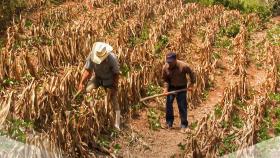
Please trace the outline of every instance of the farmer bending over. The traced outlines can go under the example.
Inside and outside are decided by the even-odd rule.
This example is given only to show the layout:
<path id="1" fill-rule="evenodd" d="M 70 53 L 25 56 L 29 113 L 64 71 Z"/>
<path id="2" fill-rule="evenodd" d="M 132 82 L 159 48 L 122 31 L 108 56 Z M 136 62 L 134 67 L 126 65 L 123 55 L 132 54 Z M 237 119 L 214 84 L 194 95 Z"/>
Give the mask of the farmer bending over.
<path id="1" fill-rule="evenodd" d="M 105 89 L 109 94 L 111 103 L 116 114 L 115 121 L 115 127 L 120 130 L 120 108 L 118 102 L 117 94 L 118 88 L 118 84 L 120 71 L 119 64 L 118 60 L 116 56 L 112 51 L 113 49 L 110 45 L 102 42 L 97 42 L 93 44 L 92 50 L 86 60 L 86 63 L 84 67 L 85 70 L 82 75 L 81 81 L 79 85 L 79 90 L 83 90 L 86 84 L 86 91 L 91 93 L 92 89 L 96 89 L 100 86 L 105 88 Z"/>

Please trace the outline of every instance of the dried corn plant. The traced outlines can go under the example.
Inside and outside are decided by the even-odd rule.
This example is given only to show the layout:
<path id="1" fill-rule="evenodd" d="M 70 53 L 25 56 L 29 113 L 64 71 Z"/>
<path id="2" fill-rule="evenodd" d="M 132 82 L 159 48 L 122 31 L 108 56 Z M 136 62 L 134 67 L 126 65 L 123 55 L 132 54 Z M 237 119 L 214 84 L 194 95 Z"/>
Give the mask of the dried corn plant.
<path id="1" fill-rule="evenodd" d="M 13 96 L 13 92 L 12 92 L 8 95 L 10 96 L 2 97 L 1 96 L 0 107 L 1 107 L 0 114 L 0 128 L 2 128 L 2 126 L 6 119 L 8 115 L 12 101 Z"/>
<path id="2" fill-rule="evenodd" d="M 257 130 L 259 130 L 261 122 L 263 121 L 264 114 L 264 110 L 268 104 L 267 103 L 267 99 L 268 101 L 267 95 L 262 95 L 264 96 L 258 96 L 258 98 L 254 98 L 253 104 L 247 107 L 246 112 L 247 117 L 245 125 L 241 131 L 236 135 L 238 135 L 239 145 L 238 143 L 239 149 L 243 149 L 257 143 L 256 139 L 257 137 Z"/>
<path id="3" fill-rule="evenodd" d="M 245 47 L 246 39 L 246 27 L 243 25 L 240 26 L 240 31 L 236 37 L 235 37 L 234 41 L 234 45 L 235 49 L 234 48 L 235 54 L 235 55 L 233 59 L 234 63 L 233 64 L 233 69 L 232 67 L 233 74 L 246 74 L 246 67 L 248 64 L 248 60 L 246 46 Z"/>
<path id="4" fill-rule="evenodd" d="M 24 120 L 28 119 L 33 120 L 50 135 L 52 141 L 53 141 L 63 150 L 72 155 L 90 155 L 89 148 L 97 144 L 88 140 L 96 140 L 95 136 L 101 132 L 112 126 L 112 122 L 109 120 L 113 120 L 111 107 L 106 99 L 100 98 L 101 94 L 95 92 L 93 96 L 87 96 L 93 98 L 94 102 L 83 101 L 82 105 L 77 109 L 73 109 L 73 104 L 69 98 L 72 98 L 75 87 L 72 86 L 77 84 L 75 78 L 79 78 L 80 68 L 76 69 L 70 67 L 62 77 L 51 77 L 45 80 L 44 84 L 39 84 L 34 81 L 15 99 L 15 101 L 11 107 L 13 116 L 19 117 Z M 122 80 L 120 87 L 119 100 L 121 105 L 132 105 L 139 101 L 141 95 L 139 92 L 143 91 L 142 82 L 143 72 L 141 73 L 134 73 L 129 76 L 127 80 Z M 124 113 L 129 111 L 129 106 L 122 106 L 122 110 Z M 9 103 L 8 99 L 3 103 Z M 126 97 L 131 96 L 129 99 Z M 104 119 L 106 118 L 110 118 L 112 119 Z"/>
<path id="5" fill-rule="evenodd" d="M 238 132 L 240 133 L 239 129 L 230 126 L 226 128 L 222 126 L 223 123 L 232 121 L 234 113 L 236 113 L 237 109 L 233 103 L 235 100 L 244 98 L 245 99 L 248 94 L 248 82 L 245 76 L 239 78 L 240 80 L 235 82 L 229 87 L 225 89 L 222 102 L 221 103 L 221 115 L 217 117 L 214 113 L 211 116 L 207 116 L 200 120 L 192 136 L 192 140 L 187 141 L 187 145 L 189 150 L 186 151 L 185 157 L 190 157 L 200 155 L 203 157 L 215 157 L 219 155 L 219 150 L 222 141 L 227 135 Z M 196 142 L 196 146 L 192 145 L 194 140 Z M 217 144 L 215 146 L 212 144 Z"/>
<path id="6" fill-rule="evenodd" d="M 212 59 L 213 45 L 216 34 L 219 27 L 218 23 L 214 21 L 208 25 L 207 25 L 206 29 L 205 38 L 202 44 L 202 46 L 200 46 L 199 51 L 201 52 L 200 61 L 202 61 L 198 64 L 202 66 L 197 68 L 196 67 L 197 80 L 196 87 L 192 94 L 189 95 L 189 100 L 191 104 L 190 107 L 194 107 L 201 102 L 201 96 L 204 90 L 208 87 L 209 87 L 210 78 L 214 79 L 212 78 L 214 77 L 210 75 L 213 71 L 215 67 L 215 62 L 212 61 Z M 174 48 L 179 48 L 178 51 L 182 53 L 189 49 L 191 49 L 186 46 L 191 42 L 190 40 L 192 35 L 197 31 L 196 26 L 205 23 L 209 22 L 210 17 L 208 15 L 219 16 L 223 13 L 224 9 L 223 7 L 213 6 L 215 7 L 213 7 L 209 9 L 202 9 L 197 12 L 195 16 L 192 16 L 188 18 L 187 19 L 184 23 L 181 29 L 181 34 L 179 38 L 179 40 L 175 40 L 174 44 L 175 44 Z M 193 7 L 196 8 L 196 6 Z"/>
<path id="7" fill-rule="evenodd" d="M 276 92 L 277 92 L 277 87 L 279 87 L 279 83 L 278 70 L 277 66 L 280 62 L 279 57 L 277 50 L 280 50 L 277 47 L 272 45 L 268 42 L 265 43 L 266 52 L 266 56 L 265 65 L 266 69 L 267 79 L 264 85 L 262 86 L 266 87 L 264 88 L 269 90 L 267 91 Z"/>
<path id="8" fill-rule="evenodd" d="M 241 15 L 239 11 L 235 10 L 228 10 L 227 12 L 226 10 L 222 16 L 219 21 L 222 26 L 226 27 L 234 21 L 239 21 L 237 20 L 241 19 Z"/>
<path id="9" fill-rule="evenodd" d="M 276 52 L 277 49 L 268 43 L 266 43 L 266 60 L 265 64 L 267 71 L 266 80 L 262 86 L 262 92 L 250 96 L 249 92 L 250 88 L 246 72 L 246 59 L 244 53 L 237 54 L 240 60 L 239 68 L 240 68 L 239 75 L 234 83 L 224 90 L 223 98 L 220 104 L 223 108 L 220 116 L 216 117 L 214 113 L 210 116 L 206 117 L 199 121 L 198 125 L 186 145 L 187 150 L 185 156 L 186 157 L 216 157 L 220 155 L 219 151 L 223 146 L 223 140 L 229 137 L 235 138 L 231 142 L 234 146 L 236 150 L 240 150 L 257 143 L 257 133 L 260 129 L 264 119 L 265 109 L 270 105 L 268 101 L 268 94 L 273 93 L 276 91 L 278 84 L 278 80 L 276 63 L 279 63 L 279 58 Z M 233 126 L 221 126 L 225 122 L 231 123 L 233 114 L 241 115 L 243 120 L 246 120 L 242 128 L 237 128 Z M 244 106 L 245 110 L 241 110 L 233 104 L 236 99 L 243 101 L 251 102 L 248 106 Z M 243 37 L 239 35 L 236 38 L 236 43 L 240 42 L 240 44 L 245 43 L 245 41 L 241 42 L 240 39 L 244 39 L 245 35 L 244 34 L 245 26 L 240 33 Z"/>
<path id="10" fill-rule="evenodd" d="M 221 103 L 221 105 L 224 105 L 238 98 L 242 100 L 243 101 L 245 101 L 249 94 L 249 89 L 250 89 L 248 80 L 246 76 L 247 75 L 241 75 L 235 83 L 231 83 L 229 87 L 227 88 L 225 88 L 223 97 Z"/>
<path id="11" fill-rule="evenodd" d="M 210 75 L 215 69 L 216 61 L 212 59 L 213 45 L 217 33 L 220 28 L 228 25 L 235 19 L 241 17 L 238 11 L 226 11 L 222 6 L 204 7 L 195 3 L 185 4 L 180 0 L 171 1 L 165 0 L 142 0 L 138 1 L 130 0 L 122 1 L 118 4 L 114 4 L 110 1 L 98 1 L 92 1 L 93 6 L 104 7 L 101 11 L 93 10 L 91 14 L 83 9 L 82 5 L 77 7 L 52 10 L 48 13 L 41 14 L 38 24 L 33 24 L 29 27 L 24 27 L 28 19 L 21 19 L 19 23 L 12 26 L 7 30 L 7 43 L 0 55 L 0 80 L 7 78 L 18 78 L 21 82 L 20 87 L 13 91 L 5 90 L 5 96 L 1 96 L 0 107 L 4 107 L 1 113 L 1 124 L 6 117 L 34 120 L 34 124 L 44 131 L 47 138 L 52 146 L 37 143 L 42 141 L 30 140 L 30 144 L 37 144 L 43 148 L 54 151 L 57 146 L 69 157 L 95 157 L 93 149 L 98 148 L 97 139 L 99 134 L 113 127 L 113 111 L 105 91 L 101 89 L 95 90 L 90 94 L 85 94 L 81 101 L 72 101 L 78 81 L 84 60 L 91 49 L 93 43 L 100 40 L 111 43 L 115 49 L 121 65 L 128 68 L 128 73 L 121 78 L 119 88 L 119 101 L 124 115 L 130 112 L 130 106 L 138 103 L 140 98 L 146 94 L 145 86 L 151 83 L 159 85 L 161 81 L 159 68 L 164 64 L 162 57 L 169 48 L 165 44 L 157 55 L 156 50 L 163 35 L 168 36 L 168 43 L 185 61 L 191 53 L 198 52 L 191 49 L 190 44 L 200 25 L 206 25 L 204 38 L 201 45 L 197 48 L 201 57 L 196 67 L 197 77 L 197 83 L 193 92 L 189 97 L 192 101 L 190 106 L 194 107 L 201 102 L 201 95 L 214 77 Z M 237 82 L 225 90 L 222 103 L 223 113 L 220 118 L 212 117 L 205 117 L 200 122 L 192 140 L 187 144 L 193 155 L 205 155 L 209 157 L 217 156 L 217 146 L 211 146 L 219 142 L 229 133 L 228 129 L 221 129 L 220 121 L 229 120 L 236 109 L 232 103 L 237 97 L 244 101 L 248 95 L 248 82 L 246 76 L 242 71 Z M 255 133 L 256 118 L 251 117 L 250 109 L 247 114 L 250 118 L 245 128 L 238 133 L 250 131 L 241 141 L 247 145 L 251 144 L 251 136 Z M 236 39 L 236 48 L 244 44 L 245 28 Z M 180 26 L 179 34 L 171 38 L 172 33 L 178 31 L 177 23 L 186 18 Z M 32 75 L 32 80 L 25 81 L 20 77 L 27 73 Z M 148 35 L 137 43 L 133 40 L 140 38 L 145 28 Z M 244 68 L 242 52 L 237 52 L 240 58 L 240 68 Z M 15 48 L 16 41 L 20 41 L 21 48 Z M 271 80 L 275 81 L 275 73 Z M 41 73 L 40 68 L 46 72 Z M 30 4 L 36 2 L 30 0 Z M 6 112 L 10 109 L 10 115 Z"/>

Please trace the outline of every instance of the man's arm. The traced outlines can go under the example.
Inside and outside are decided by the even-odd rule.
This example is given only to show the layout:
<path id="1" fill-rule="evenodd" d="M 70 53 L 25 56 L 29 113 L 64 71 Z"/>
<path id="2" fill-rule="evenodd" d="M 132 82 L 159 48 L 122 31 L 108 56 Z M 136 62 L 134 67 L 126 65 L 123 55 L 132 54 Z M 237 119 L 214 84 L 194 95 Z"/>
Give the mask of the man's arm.
<path id="1" fill-rule="evenodd" d="M 190 87 L 191 87 L 195 84 L 196 80 L 196 77 L 194 73 L 189 66 L 185 65 L 187 66 L 184 66 L 184 72 L 190 76 L 191 82 Z"/>
<path id="2" fill-rule="evenodd" d="M 119 78 L 119 74 L 114 74 L 113 77 L 113 88 L 117 90 L 118 88 Z"/>
<path id="3" fill-rule="evenodd" d="M 79 90 L 83 90 L 85 86 L 85 85 L 88 80 L 92 75 L 92 71 L 85 69 L 82 75 L 82 77 L 78 88 Z"/>
<path id="4" fill-rule="evenodd" d="M 163 90 L 165 94 L 166 92 L 167 94 L 169 85 L 168 78 L 168 77 L 165 70 L 165 65 L 162 69 L 162 78 L 164 82 L 163 85 Z"/>
<path id="5" fill-rule="evenodd" d="M 81 80 L 78 87 L 79 90 L 83 90 L 85 86 L 86 83 L 91 76 L 92 76 L 93 72 L 93 63 L 90 58 L 91 55 L 89 55 L 86 60 L 86 63 L 84 67 L 84 71 L 82 75 Z"/>
<path id="6" fill-rule="evenodd" d="M 113 78 L 113 88 L 116 92 L 118 90 L 118 86 L 120 75 L 120 65 L 118 60 L 115 54 L 112 53 L 113 57 L 112 59 L 113 59 L 111 63 L 112 64 Z"/>

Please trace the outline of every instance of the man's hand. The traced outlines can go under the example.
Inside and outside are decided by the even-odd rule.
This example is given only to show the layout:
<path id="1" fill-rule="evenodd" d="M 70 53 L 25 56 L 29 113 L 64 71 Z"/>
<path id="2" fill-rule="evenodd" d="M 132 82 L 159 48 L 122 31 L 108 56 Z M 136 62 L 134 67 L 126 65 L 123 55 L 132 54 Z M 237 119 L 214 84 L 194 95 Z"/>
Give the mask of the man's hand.
<path id="1" fill-rule="evenodd" d="M 84 90 L 85 86 L 83 83 L 80 83 L 78 86 L 78 91 L 80 91 Z"/>
<path id="2" fill-rule="evenodd" d="M 168 90 L 169 89 L 165 88 L 164 87 L 163 92 L 167 97 Z"/>
<path id="3" fill-rule="evenodd" d="M 187 92 L 188 91 L 192 92 L 193 90 L 193 85 L 191 85 L 187 88 Z"/>

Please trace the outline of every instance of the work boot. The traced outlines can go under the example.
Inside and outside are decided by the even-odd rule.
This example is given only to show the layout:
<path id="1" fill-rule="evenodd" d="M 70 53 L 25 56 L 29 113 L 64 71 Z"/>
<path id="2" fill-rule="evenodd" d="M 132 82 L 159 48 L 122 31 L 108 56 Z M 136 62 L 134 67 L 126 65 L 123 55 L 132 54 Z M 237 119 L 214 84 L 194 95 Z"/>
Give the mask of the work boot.
<path id="1" fill-rule="evenodd" d="M 191 133 L 191 131 L 187 126 L 183 125 L 181 125 L 180 133 Z"/>
<path id="2" fill-rule="evenodd" d="M 168 129 L 168 130 L 172 129 L 172 124 L 170 123 L 166 123 L 164 127 L 164 129 Z"/>
<path id="3" fill-rule="evenodd" d="M 115 128 L 119 130 L 120 130 L 120 110 L 117 110 L 116 113 L 115 124 Z"/>

